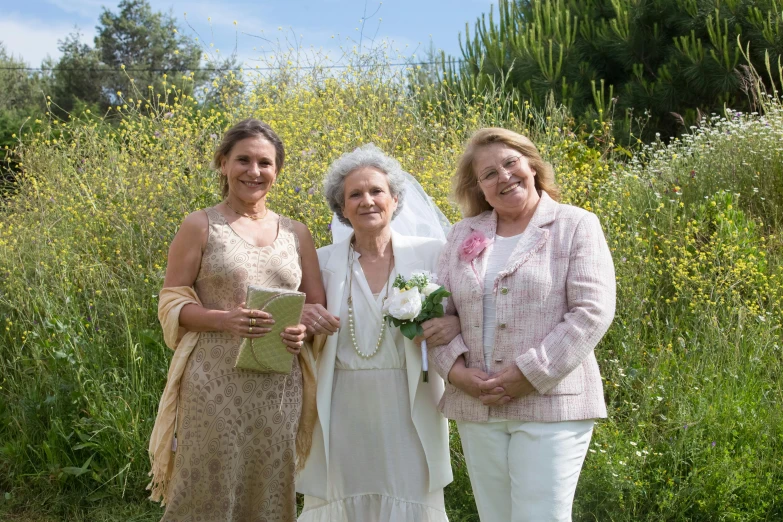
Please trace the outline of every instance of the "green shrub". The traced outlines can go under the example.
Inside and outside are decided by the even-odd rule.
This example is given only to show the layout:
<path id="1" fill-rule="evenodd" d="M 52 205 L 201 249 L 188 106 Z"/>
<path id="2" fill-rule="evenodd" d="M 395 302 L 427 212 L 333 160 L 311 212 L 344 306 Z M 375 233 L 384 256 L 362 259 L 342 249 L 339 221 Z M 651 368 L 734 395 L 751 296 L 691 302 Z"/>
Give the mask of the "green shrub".
<path id="1" fill-rule="evenodd" d="M 781 416 L 781 248 L 779 219 L 780 165 L 774 162 L 781 137 L 781 110 L 740 117 L 743 143 L 757 154 L 743 166 L 735 140 L 726 137 L 723 120 L 713 121 L 678 143 L 645 147 L 626 166 L 615 161 L 609 126 L 584 136 L 564 109 L 536 110 L 497 89 L 482 91 L 469 102 L 454 96 L 436 104 L 381 64 L 374 69 L 346 70 L 339 76 L 299 74 L 284 67 L 274 75 L 245 78 L 248 96 L 236 96 L 238 78 L 223 78 L 231 94 L 220 107 L 205 107 L 176 90 L 159 105 L 135 94 L 116 107 L 122 122 L 117 128 L 86 112 L 65 122 L 44 116 L 18 151 L 24 168 L 15 195 L 0 204 L 0 489 L 7 494 L 3 509 L 77 520 L 125 518 L 155 520 L 160 511 L 144 501 L 148 466 L 146 445 L 171 354 L 163 345 L 156 317 L 156 298 L 165 270 L 167 246 L 185 213 L 218 202 L 217 180 L 207 164 L 219 138 L 229 123 L 251 115 L 267 120 L 286 142 L 289 160 L 269 200 L 274 209 L 308 224 L 319 246 L 328 243 L 330 214 L 320 193 L 320 180 L 331 160 L 359 144 L 373 141 L 402 162 L 453 221 L 459 214 L 447 199 L 450 179 L 465 139 L 473 129 L 496 124 L 528 134 L 554 165 L 566 201 L 591 209 L 601 218 L 615 261 L 619 289 L 616 321 L 596 351 L 603 373 L 610 418 L 598 423 L 576 496 L 576 520 L 773 520 L 783 515 L 783 420 Z M 477 520 L 457 433 L 451 431 L 455 482 L 445 490 L 451 520 Z"/>

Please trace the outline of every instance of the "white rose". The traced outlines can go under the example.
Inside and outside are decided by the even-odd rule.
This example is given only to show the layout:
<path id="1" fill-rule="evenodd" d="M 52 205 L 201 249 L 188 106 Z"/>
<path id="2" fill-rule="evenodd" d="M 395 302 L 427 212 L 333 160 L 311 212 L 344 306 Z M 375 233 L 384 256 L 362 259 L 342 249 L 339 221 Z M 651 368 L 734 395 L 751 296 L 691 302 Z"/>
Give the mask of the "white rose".
<path id="1" fill-rule="evenodd" d="M 423 290 L 422 294 L 423 293 L 424 297 L 426 297 L 440 288 L 440 285 L 433 283 L 429 283 Z"/>
<path id="2" fill-rule="evenodd" d="M 392 295 L 386 300 L 384 307 L 384 313 L 385 313 L 399 320 L 412 320 L 416 318 L 421 311 L 422 306 L 421 297 L 418 288 L 414 288 L 406 291 L 401 291 L 395 287 L 392 291 Z"/>
<path id="3" fill-rule="evenodd" d="M 391 292 L 388 296 L 383 302 L 382 310 L 383 314 L 387 315 L 391 315 L 389 309 L 390 305 L 395 298 L 400 294 L 400 289 L 395 287 L 391 287 Z"/>

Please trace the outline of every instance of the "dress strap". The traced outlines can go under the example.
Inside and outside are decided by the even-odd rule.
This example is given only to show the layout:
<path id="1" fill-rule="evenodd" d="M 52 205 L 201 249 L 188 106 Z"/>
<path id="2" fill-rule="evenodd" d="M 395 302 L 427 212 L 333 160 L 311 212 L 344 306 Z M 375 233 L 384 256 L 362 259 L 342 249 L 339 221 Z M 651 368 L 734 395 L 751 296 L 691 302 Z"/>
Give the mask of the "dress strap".
<path id="1" fill-rule="evenodd" d="M 226 225 L 227 223 L 223 215 L 213 206 L 205 209 L 204 210 L 208 217 L 210 226 L 215 225 Z"/>
<path id="2" fill-rule="evenodd" d="M 299 237 L 294 229 L 293 220 L 283 215 L 279 215 L 279 233 L 285 232 L 291 236 L 295 246 L 297 253 L 301 255 L 300 248 Z"/>

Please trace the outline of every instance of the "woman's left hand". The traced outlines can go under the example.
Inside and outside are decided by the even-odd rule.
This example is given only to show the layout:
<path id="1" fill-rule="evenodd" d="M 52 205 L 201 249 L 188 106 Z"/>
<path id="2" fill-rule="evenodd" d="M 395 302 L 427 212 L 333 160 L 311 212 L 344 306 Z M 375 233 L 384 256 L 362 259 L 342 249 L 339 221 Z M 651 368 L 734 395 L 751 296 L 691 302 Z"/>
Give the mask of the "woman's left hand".
<path id="1" fill-rule="evenodd" d="M 280 335 L 289 353 L 295 355 L 299 355 L 306 335 L 306 328 L 304 324 L 300 324 L 295 326 L 286 328 Z"/>
<path id="2" fill-rule="evenodd" d="M 507 403 L 512 399 L 528 395 L 536 390 L 517 366 L 514 364 L 507 367 L 480 384 L 482 392 L 480 399 L 484 405 L 499 405 Z"/>
<path id="3" fill-rule="evenodd" d="M 340 326 L 340 321 L 339 317 L 334 316 L 330 313 L 320 304 L 305 304 L 304 307 L 301 320 L 307 327 L 307 335 L 318 335 L 320 334 L 331 335 L 337 332 Z"/>

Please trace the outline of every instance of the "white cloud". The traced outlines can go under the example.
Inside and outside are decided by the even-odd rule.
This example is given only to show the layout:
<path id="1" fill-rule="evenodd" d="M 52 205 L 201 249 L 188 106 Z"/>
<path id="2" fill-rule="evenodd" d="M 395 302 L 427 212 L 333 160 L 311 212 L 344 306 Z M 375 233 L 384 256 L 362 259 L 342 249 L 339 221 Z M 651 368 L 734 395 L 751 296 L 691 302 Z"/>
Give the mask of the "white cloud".
<path id="1" fill-rule="evenodd" d="M 301 64 L 307 66 L 314 64 L 344 64 L 359 39 L 359 32 L 352 29 L 359 23 L 343 26 L 341 34 L 327 27 L 294 25 L 275 18 L 274 10 L 259 2 L 253 4 L 252 11 L 243 0 L 231 0 L 218 4 L 211 0 L 150 0 L 153 10 L 171 12 L 180 27 L 180 33 L 195 38 L 198 34 L 203 50 L 216 58 L 225 57 L 235 52 L 239 64 L 243 63 L 250 69 L 267 65 L 260 58 L 285 51 L 292 47 L 299 49 Z M 6 16 L 0 19 L 0 37 L 9 52 L 21 57 L 34 67 L 38 67 L 47 55 L 60 58 L 57 42 L 75 30 L 72 24 L 77 21 L 87 27 L 82 40 L 92 46 L 98 15 L 102 5 L 116 12 L 117 0 L 44 0 L 63 12 L 60 22 L 47 22 L 17 15 Z M 415 52 L 421 59 L 429 43 L 389 35 L 382 23 L 379 32 L 375 21 L 370 20 L 365 28 L 363 47 L 366 53 L 369 47 L 384 48 L 392 61 L 403 61 L 400 55 L 408 57 Z"/>
<path id="2" fill-rule="evenodd" d="M 235 52 L 239 64 L 243 63 L 249 68 L 264 67 L 265 63 L 258 60 L 263 56 L 293 47 L 300 49 L 305 62 L 311 61 L 316 54 L 332 57 L 341 55 L 339 46 L 345 44 L 335 32 L 318 28 L 295 26 L 265 15 L 271 10 L 262 3 L 252 3 L 252 12 L 249 4 L 241 0 L 225 1 L 218 4 L 211 0 L 151 0 L 153 10 L 171 11 L 183 34 L 194 38 L 198 37 L 205 52 L 216 58 L 227 56 Z M 221 53 L 214 53 L 217 48 Z"/>
<path id="3" fill-rule="evenodd" d="M 39 67 L 43 59 L 49 56 L 59 59 L 58 41 L 63 39 L 69 34 L 76 30 L 73 25 L 52 23 L 29 19 L 21 19 L 13 17 L 0 19 L 0 35 L 8 53 L 13 54 L 16 58 L 20 57 L 32 67 Z M 91 44 L 95 31 L 91 28 L 87 31 L 83 31 L 83 41 Z"/>
<path id="4" fill-rule="evenodd" d="M 97 19 L 101 11 L 103 6 L 109 7 L 110 9 L 114 7 L 113 2 L 105 0 L 46 0 L 46 2 L 54 6 L 67 13 L 74 13 L 84 18 Z"/>

